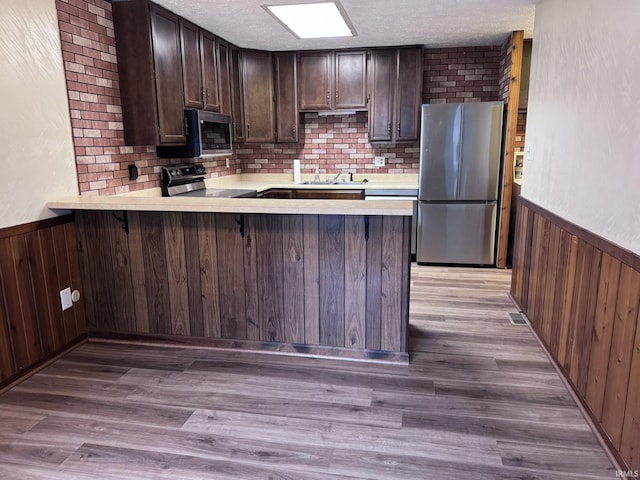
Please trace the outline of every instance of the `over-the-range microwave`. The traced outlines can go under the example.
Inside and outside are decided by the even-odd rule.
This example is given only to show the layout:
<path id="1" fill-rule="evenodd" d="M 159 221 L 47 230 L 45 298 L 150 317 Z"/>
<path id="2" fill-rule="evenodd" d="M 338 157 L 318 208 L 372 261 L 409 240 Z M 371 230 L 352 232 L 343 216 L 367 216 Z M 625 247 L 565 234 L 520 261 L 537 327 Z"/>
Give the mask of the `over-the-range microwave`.
<path id="1" fill-rule="evenodd" d="M 157 156 L 164 158 L 192 158 L 224 153 L 230 154 L 232 150 L 231 116 L 223 114 L 200 110 L 185 110 L 184 118 L 186 134 L 186 144 L 175 146 L 157 146 Z"/>

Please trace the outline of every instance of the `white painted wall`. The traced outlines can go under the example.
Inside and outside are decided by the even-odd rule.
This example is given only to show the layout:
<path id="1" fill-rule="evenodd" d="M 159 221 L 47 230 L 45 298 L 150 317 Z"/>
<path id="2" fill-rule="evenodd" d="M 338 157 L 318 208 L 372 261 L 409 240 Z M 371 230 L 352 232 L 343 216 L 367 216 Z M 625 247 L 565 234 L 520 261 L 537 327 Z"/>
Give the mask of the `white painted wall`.
<path id="1" fill-rule="evenodd" d="M 57 197 L 78 194 L 77 181 L 68 105 L 55 4 L 55 0 L 1 0 L 0 11 L 0 228 L 26 223 L 56 215 L 46 208 L 46 202 Z"/>
<path id="2" fill-rule="evenodd" d="M 532 149 L 532 158 L 525 158 L 522 192 L 523 196 L 550 211 L 624 248 L 640 254 L 640 26 L 640 0 L 543 0 L 536 9 L 525 149 Z"/>

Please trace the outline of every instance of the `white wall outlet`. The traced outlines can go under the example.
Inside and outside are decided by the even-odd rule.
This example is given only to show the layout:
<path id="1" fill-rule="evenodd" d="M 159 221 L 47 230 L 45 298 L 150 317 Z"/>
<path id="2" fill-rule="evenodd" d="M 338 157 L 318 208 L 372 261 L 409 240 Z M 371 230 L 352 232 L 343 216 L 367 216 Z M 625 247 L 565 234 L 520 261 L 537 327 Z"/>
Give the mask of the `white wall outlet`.
<path id="1" fill-rule="evenodd" d="M 64 311 L 72 307 L 73 303 L 72 298 L 71 289 L 72 288 L 68 287 L 60 291 L 60 295 L 62 310 Z"/>
<path id="2" fill-rule="evenodd" d="M 226 158 L 226 168 L 230 168 L 230 159 L 228 158 Z"/>
<path id="3" fill-rule="evenodd" d="M 525 148 L 524 159 L 524 163 L 526 164 L 532 162 L 534 158 L 534 149 L 533 145 L 529 144 L 526 144 Z"/>
<path id="4" fill-rule="evenodd" d="M 379 167 L 381 167 L 385 165 L 385 157 L 383 156 L 375 156 L 374 159 L 374 166 Z"/>

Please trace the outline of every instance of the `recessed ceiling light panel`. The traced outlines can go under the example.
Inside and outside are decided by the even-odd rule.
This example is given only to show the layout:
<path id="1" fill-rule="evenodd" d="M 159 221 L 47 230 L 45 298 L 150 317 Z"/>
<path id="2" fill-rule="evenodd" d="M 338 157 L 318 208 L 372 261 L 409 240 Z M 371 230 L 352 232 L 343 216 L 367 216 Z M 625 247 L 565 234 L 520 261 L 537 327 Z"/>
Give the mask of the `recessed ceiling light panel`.
<path id="1" fill-rule="evenodd" d="M 275 19 L 297 37 L 301 39 L 339 37 L 355 36 L 356 34 L 342 6 L 337 2 L 322 2 L 320 3 L 311 3 L 280 5 L 267 5 L 263 6 Z"/>

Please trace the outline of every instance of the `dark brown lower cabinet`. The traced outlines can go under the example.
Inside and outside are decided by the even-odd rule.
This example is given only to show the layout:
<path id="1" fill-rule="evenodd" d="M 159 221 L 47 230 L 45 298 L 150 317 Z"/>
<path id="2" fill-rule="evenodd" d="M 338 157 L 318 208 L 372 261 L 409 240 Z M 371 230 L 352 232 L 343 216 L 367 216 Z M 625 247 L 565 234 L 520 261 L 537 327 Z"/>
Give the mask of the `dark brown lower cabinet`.
<path id="1" fill-rule="evenodd" d="M 42 361 L 55 355 L 82 338 L 86 333 L 83 293 L 80 282 L 80 273 L 78 261 L 77 238 L 73 217 L 71 215 L 3 229 L 0 229 L 0 387 L 14 380 Z M 59 291 L 67 287 L 79 290 L 82 298 L 69 309 L 62 311 Z"/>
<path id="2" fill-rule="evenodd" d="M 82 246 L 83 280 L 91 285 L 86 302 L 89 327 L 92 333 L 125 333 L 208 338 L 292 345 L 302 353 L 312 346 L 368 351 L 394 352 L 406 361 L 410 256 L 410 216 L 291 215 L 154 212 L 128 212 L 129 234 L 125 232 L 110 212 L 78 211 L 77 220 Z"/>

